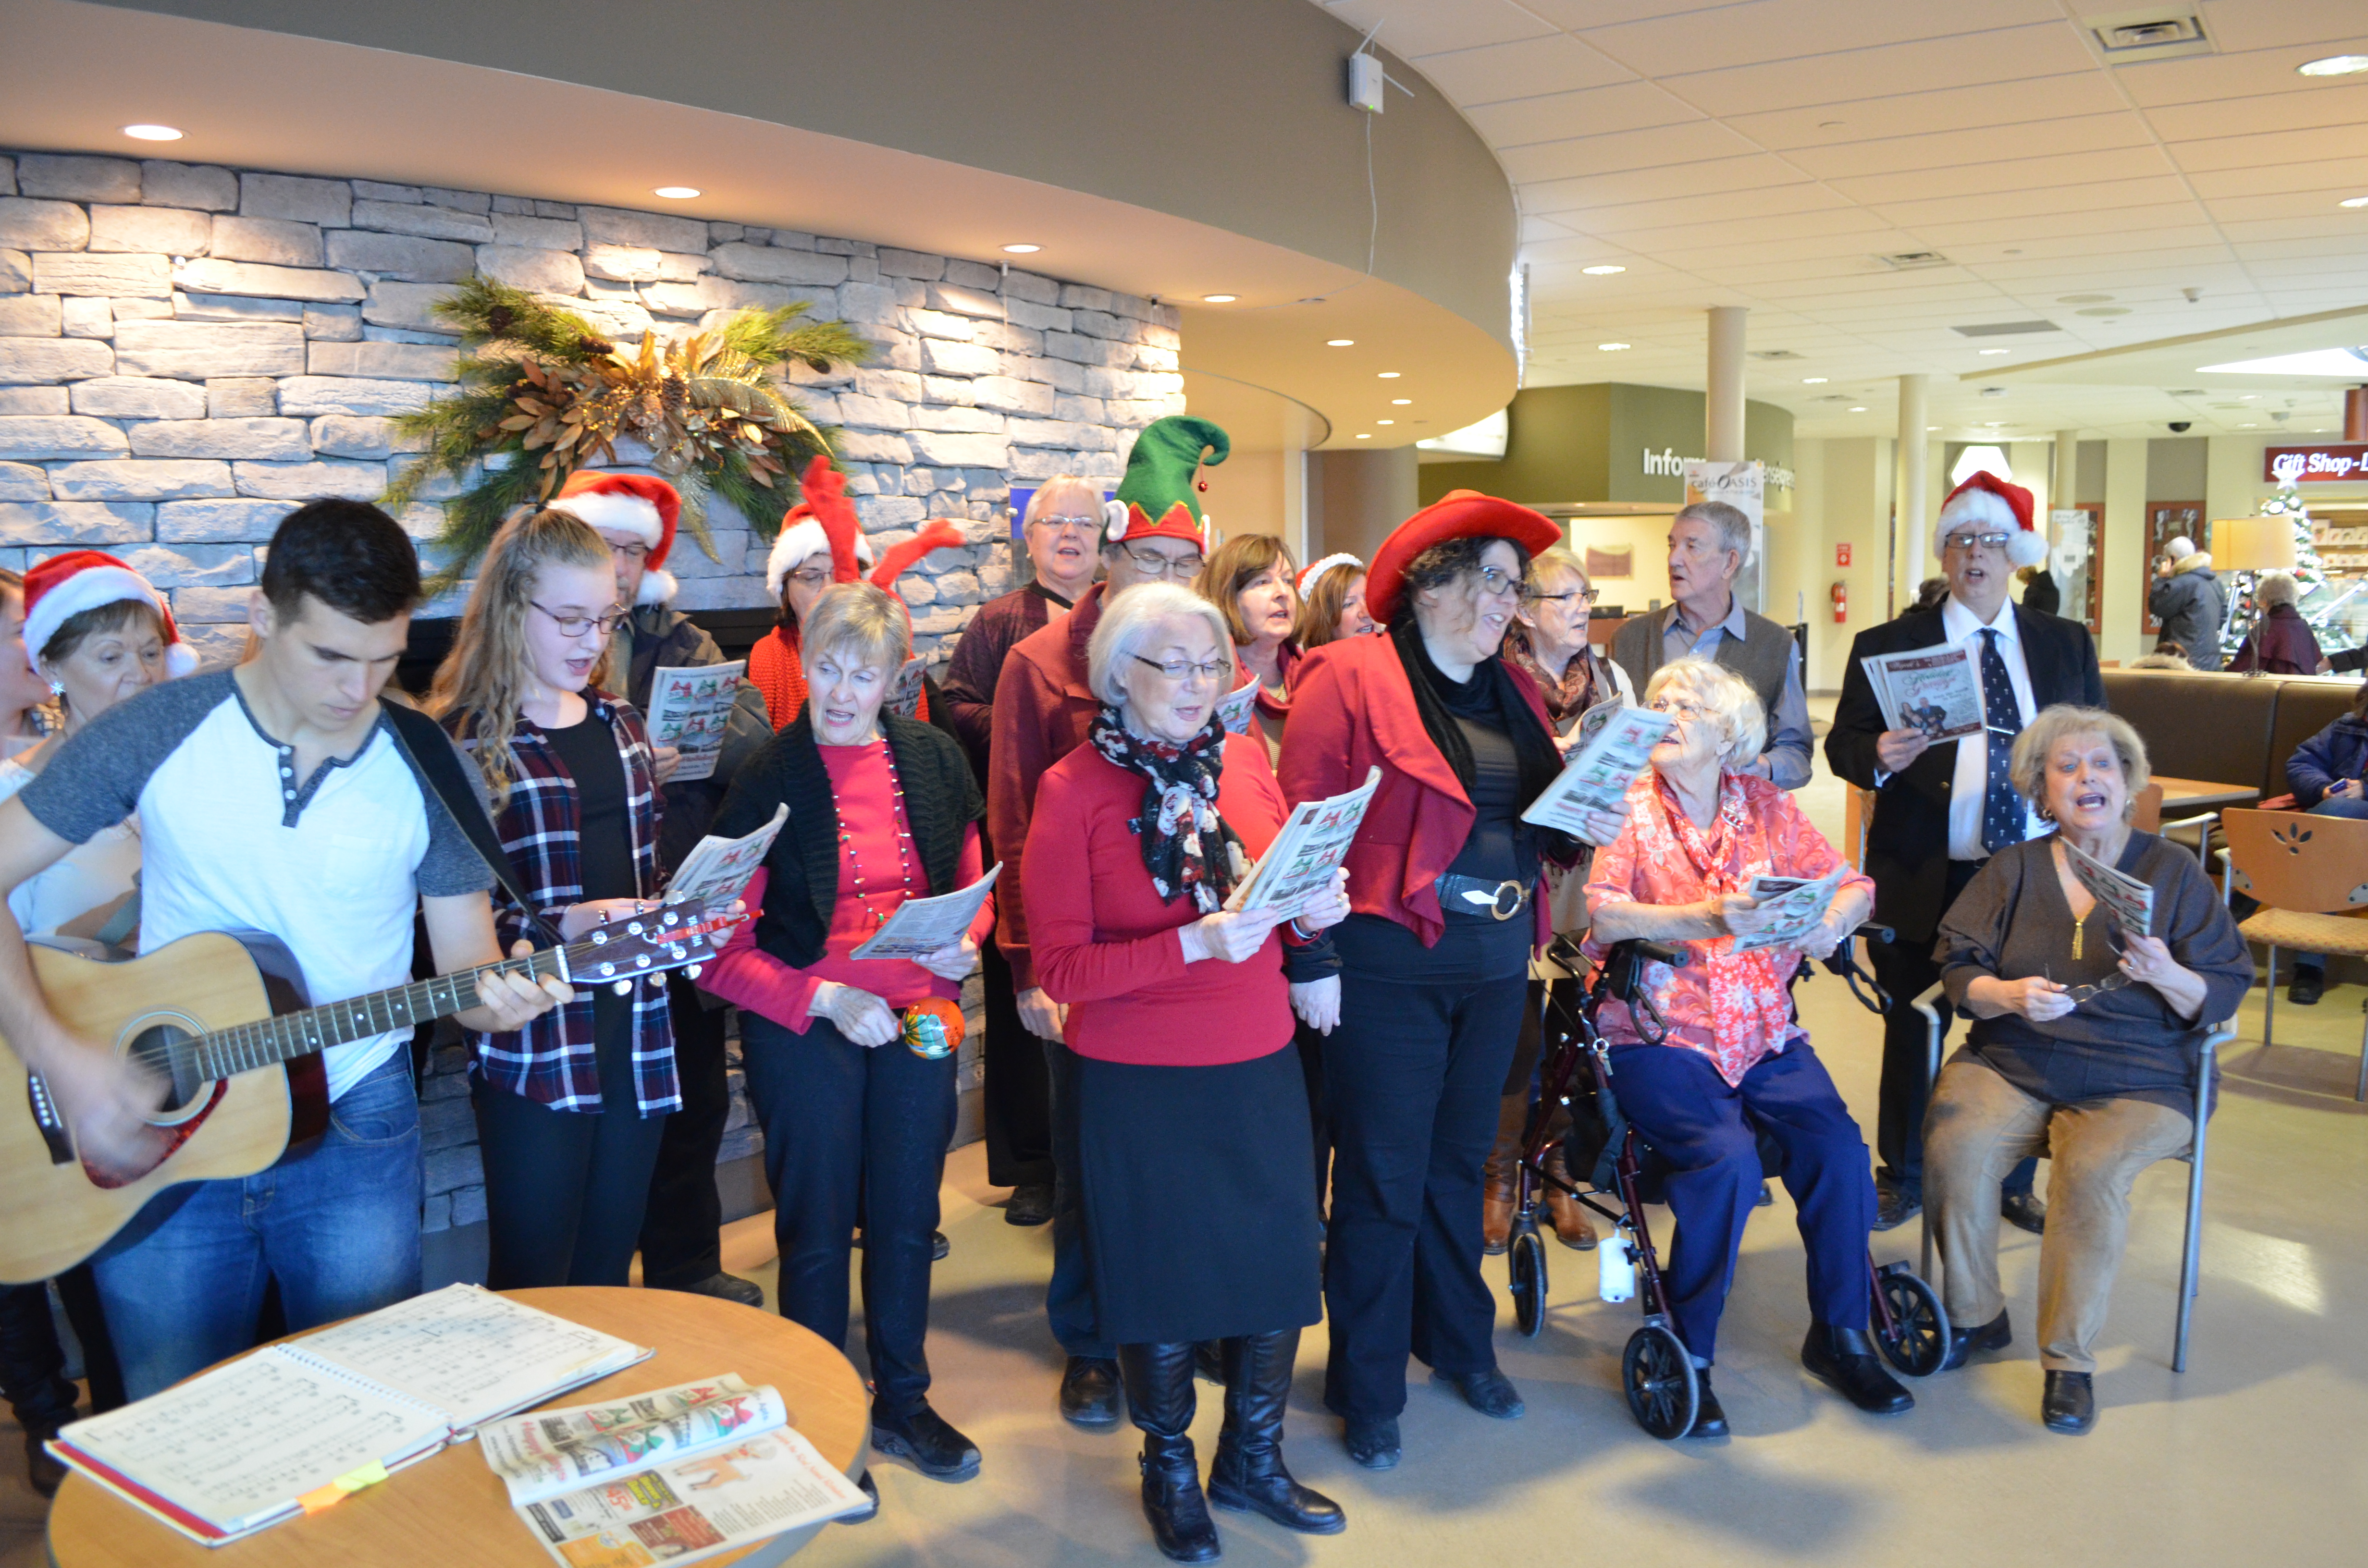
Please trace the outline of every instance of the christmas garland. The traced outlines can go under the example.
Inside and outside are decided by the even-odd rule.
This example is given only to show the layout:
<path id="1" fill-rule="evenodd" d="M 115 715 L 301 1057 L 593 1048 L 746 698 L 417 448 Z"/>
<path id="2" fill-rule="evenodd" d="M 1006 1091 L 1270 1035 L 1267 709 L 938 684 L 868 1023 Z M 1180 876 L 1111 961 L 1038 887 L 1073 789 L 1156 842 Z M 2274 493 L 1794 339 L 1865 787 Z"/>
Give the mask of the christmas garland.
<path id="1" fill-rule="evenodd" d="M 581 318 L 510 286 L 479 277 L 433 308 L 461 335 L 458 382 L 452 392 L 395 420 L 404 436 L 426 440 L 426 454 L 392 483 L 380 503 L 392 511 L 410 502 L 433 478 L 479 476 L 470 488 L 444 502 L 445 524 L 433 542 L 443 559 L 429 585 L 439 594 L 462 582 L 515 508 L 548 499 L 575 469 L 598 457 L 614 464 L 618 439 L 639 440 L 683 495 L 682 523 L 712 560 L 715 554 L 705 519 L 706 498 L 717 494 L 752 520 L 777 516 L 797 491 L 796 472 L 814 456 L 830 454 L 834 431 L 817 426 L 780 390 L 774 373 L 794 361 L 822 371 L 865 361 L 873 347 L 838 321 L 807 321 L 805 302 L 735 313 L 671 344 L 651 332 L 637 348 L 620 347 Z"/>

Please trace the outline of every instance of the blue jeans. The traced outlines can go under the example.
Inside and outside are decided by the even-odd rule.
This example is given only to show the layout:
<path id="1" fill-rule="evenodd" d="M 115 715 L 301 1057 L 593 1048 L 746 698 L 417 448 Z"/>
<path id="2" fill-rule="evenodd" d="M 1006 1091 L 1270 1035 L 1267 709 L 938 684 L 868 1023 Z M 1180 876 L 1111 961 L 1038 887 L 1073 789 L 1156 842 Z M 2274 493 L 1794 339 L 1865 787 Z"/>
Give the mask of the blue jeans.
<path id="1" fill-rule="evenodd" d="M 2358 820 L 2368 820 L 2368 800 L 2356 797 L 2324 798 L 2306 813 Z M 2324 955 L 2298 952 L 2294 955 L 2296 973 L 2306 971 L 2317 976 L 2323 976 L 2325 963 Z"/>
<path id="2" fill-rule="evenodd" d="M 251 1176 L 192 1183 L 178 1209 L 138 1240 L 102 1254 L 93 1265 L 129 1397 L 137 1400 L 252 1346 L 268 1280 L 276 1277 L 289 1331 L 297 1332 L 388 1305 L 418 1293 L 421 1275 L 420 1220 L 424 1187 L 417 1105 L 407 1053 L 399 1051 L 334 1102 L 327 1132 L 306 1149 Z"/>

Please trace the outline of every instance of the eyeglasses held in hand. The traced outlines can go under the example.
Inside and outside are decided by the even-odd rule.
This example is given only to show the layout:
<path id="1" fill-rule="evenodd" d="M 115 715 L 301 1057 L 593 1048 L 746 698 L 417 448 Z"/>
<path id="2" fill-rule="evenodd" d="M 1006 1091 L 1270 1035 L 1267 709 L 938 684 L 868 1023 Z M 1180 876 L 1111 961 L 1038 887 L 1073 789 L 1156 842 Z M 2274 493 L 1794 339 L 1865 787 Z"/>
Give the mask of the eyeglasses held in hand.
<path id="1" fill-rule="evenodd" d="M 1126 547 L 1121 547 L 1137 572 L 1147 577 L 1161 578 L 1180 582 L 1188 581 L 1201 571 L 1204 561 L 1198 555 L 1171 560 L 1156 552 L 1148 553 Z"/>
<path id="2" fill-rule="evenodd" d="M 578 637 L 596 626 L 602 636 L 609 636 L 629 618 L 630 611 L 615 611 L 597 617 L 564 616 L 534 601 L 529 601 L 531 607 L 549 617 L 563 634 L 568 637 Z"/>
<path id="3" fill-rule="evenodd" d="M 2104 994 L 2125 987 L 2132 983 L 2127 973 L 2116 970 L 2099 982 L 2070 987 L 2064 994 L 2076 1006 Z"/>
<path id="4" fill-rule="evenodd" d="M 1175 660 L 1163 663 L 1156 662 L 1139 655 L 1133 655 L 1137 662 L 1156 670 L 1171 682 L 1181 684 L 1196 675 L 1211 681 L 1222 681 L 1230 672 L 1232 666 L 1228 661 L 1220 660 L 1202 663 L 1182 660 Z"/>

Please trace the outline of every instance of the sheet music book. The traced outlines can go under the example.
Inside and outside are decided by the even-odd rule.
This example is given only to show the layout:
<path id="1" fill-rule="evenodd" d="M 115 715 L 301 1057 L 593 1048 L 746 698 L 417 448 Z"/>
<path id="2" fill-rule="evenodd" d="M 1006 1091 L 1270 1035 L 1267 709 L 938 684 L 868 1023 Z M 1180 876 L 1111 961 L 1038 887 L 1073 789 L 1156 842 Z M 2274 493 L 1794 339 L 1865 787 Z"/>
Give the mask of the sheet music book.
<path id="1" fill-rule="evenodd" d="M 744 837 L 731 840 L 712 835 L 702 837 L 683 860 L 668 882 L 664 897 L 666 903 L 694 903 L 708 909 L 737 900 L 765 859 L 787 819 L 788 806 L 780 804 L 768 823 Z"/>
<path id="2" fill-rule="evenodd" d="M 335 1503 L 459 1439 L 468 1429 L 645 1359 L 653 1351 L 469 1285 L 455 1285 L 294 1342 L 276 1346 L 105 1415 L 70 1424 L 47 1447 L 61 1460 L 193 1540 L 213 1547 Z"/>
<path id="3" fill-rule="evenodd" d="M 1331 798 L 1300 804 L 1228 902 L 1228 907 L 1243 912 L 1279 907 L 1294 911 L 1307 895 L 1326 886 L 1344 859 L 1381 779 L 1379 767 L 1370 767 L 1366 781 L 1360 788 Z"/>
<path id="4" fill-rule="evenodd" d="M 949 894 L 906 900 L 870 938 L 851 950 L 849 957 L 859 960 L 916 959 L 959 942 L 987 897 L 1004 865 L 999 861 L 977 881 Z"/>
<path id="5" fill-rule="evenodd" d="M 655 671 L 645 727 L 653 744 L 677 747 L 681 756 L 669 782 L 686 782 L 712 778 L 718 760 L 746 666 L 745 660 L 700 666 L 663 666 Z"/>
<path id="6" fill-rule="evenodd" d="M 1868 657 L 1862 662 L 1889 730 L 1917 730 L 1933 743 L 1980 733 L 1986 721 L 1980 686 L 1969 648 L 1959 645 L 1921 648 Z"/>

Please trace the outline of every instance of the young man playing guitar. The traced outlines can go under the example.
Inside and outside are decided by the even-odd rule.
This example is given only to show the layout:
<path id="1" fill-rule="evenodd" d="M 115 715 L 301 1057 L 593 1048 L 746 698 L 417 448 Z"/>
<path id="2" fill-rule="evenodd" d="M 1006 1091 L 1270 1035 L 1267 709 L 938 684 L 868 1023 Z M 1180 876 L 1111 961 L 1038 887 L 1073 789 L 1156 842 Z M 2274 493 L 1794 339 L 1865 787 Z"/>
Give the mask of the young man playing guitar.
<path id="1" fill-rule="evenodd" d="M 256 652 L 242 666 L 155 687 L 102 716 L 63 747 L 35 783 L 0 805 L 0 895 L 136 810 L 143 844 L 142 952 L 204 931 L 260 931 L 287 948 L 316 1004 L 403 984 L 410 977 L 414 906 L 420 906 L 438 969 L 448 973 L 501 960 L 487 897 L 494 875 L 401 746 L 378 697 L 403 651 L 422 585 L 414 545 L 387 514 L 362 503 L 324 500 L 297 509 L 279 527 L 249 611 Z M 422 1165 L 406 1026 L 323 1051 L 329 1109 L 325 1132 L 252 1176 L 182 1183 L 154 1200 L 93 1261 L 131 1397 L 140 1398 L 251 1344 L 268 1278 L 276 1278 L 291 1331 L 373 1310 L 418 1290 Z M 36 983 L 20 927 L 0 907 L 0 1032 L 48 1085 L 88 1164 L 141 1172 L 154 1165 L 161 1133 L 144 1119 L 165 1097 L 159 1081 L 60 1022 Z M 491 971 L 472 977 L 477 1005 L 456 1015 L 468 1028 L 510 1031 L 574 994 L 564 982 Z"/>

